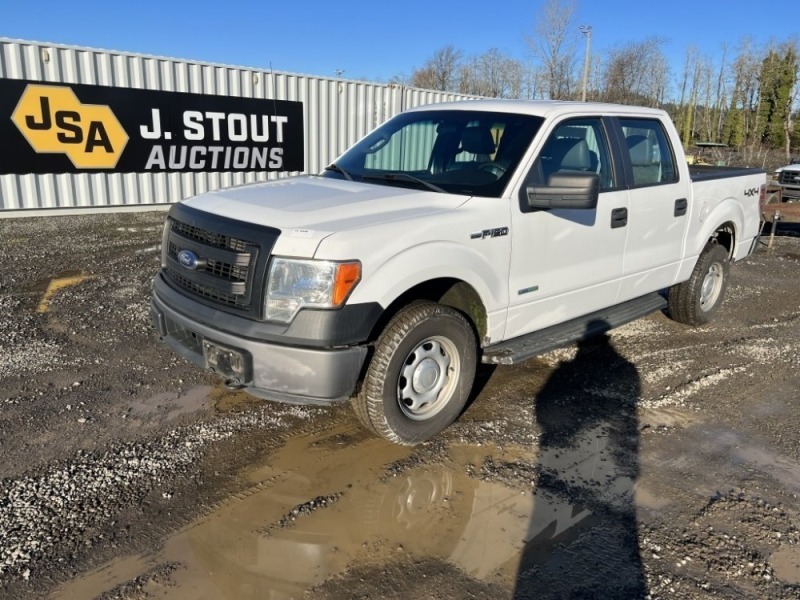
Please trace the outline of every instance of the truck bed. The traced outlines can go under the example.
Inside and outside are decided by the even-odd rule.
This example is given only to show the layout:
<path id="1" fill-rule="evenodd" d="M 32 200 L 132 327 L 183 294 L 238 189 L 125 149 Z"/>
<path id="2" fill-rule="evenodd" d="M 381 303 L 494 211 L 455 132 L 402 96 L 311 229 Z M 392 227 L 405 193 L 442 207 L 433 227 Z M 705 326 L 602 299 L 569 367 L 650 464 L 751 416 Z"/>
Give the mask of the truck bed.
<path id="1" fill-rule="evenodd" d="M 692 181 L 703 181 L 764 173 L 766 170 L 755 168 L 719 166 L 709 165 L 690 165 L 689 170 Z"/>

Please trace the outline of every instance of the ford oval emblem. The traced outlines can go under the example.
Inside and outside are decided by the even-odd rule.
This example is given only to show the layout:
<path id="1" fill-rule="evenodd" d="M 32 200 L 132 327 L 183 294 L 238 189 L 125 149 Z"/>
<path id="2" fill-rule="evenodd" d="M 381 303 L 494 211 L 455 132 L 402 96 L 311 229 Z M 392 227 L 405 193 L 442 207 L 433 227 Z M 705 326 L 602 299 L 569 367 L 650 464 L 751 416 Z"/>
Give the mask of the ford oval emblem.
<path id="1" fill-rule="evenodd" d="M 199 258 L 193 251 L 184 249 L 179 252 L 177 256 L 178 260 L 181 266 L 187 269 L 192 270 L 196 270 L 198 266 Z"/>

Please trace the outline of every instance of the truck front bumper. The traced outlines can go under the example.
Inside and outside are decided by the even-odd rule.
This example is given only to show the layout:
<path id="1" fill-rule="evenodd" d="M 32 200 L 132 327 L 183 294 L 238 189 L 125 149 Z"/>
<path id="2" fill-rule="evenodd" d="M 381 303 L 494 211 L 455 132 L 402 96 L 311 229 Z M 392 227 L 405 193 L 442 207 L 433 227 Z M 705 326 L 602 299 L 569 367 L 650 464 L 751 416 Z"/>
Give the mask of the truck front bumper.
<path id="1" fill-rule="evenodd" d="M 190 318 L 166 303 L 155 293 L 151 302 L 151 317 L 160 336 L 174 351 L 198 366 L 211 370 L 245 388 L 254 395 L 268 399 L 299 404 L 327 404 L 348 398 L 354 392 L 367 352 L 367 347 L 362 345 L 339 348 L 309 348 L 265 342 L 231 334 Z"/>

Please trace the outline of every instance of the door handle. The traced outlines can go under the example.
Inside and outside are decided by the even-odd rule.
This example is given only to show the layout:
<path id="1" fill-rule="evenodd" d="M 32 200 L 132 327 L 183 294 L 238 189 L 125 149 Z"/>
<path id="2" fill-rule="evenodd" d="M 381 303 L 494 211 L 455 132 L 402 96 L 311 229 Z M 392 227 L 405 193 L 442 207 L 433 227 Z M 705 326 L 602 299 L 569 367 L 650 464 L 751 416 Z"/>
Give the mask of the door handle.
<path id="1" fill-rule="evenodd" d="M 685 215 L 687 211 L 688 203 L 687 198 L 681 198 L 676 200 L 675 199 L 674 212 L 674 216 L 677 217 Z"/>
<path id="2" fill-rule="evenodd" d="M 616 228 L 623 227 L 627 225 L 628 216 L 628 212 L 627 208 L 616 208 L 611 210 L 611 228 Z"/>

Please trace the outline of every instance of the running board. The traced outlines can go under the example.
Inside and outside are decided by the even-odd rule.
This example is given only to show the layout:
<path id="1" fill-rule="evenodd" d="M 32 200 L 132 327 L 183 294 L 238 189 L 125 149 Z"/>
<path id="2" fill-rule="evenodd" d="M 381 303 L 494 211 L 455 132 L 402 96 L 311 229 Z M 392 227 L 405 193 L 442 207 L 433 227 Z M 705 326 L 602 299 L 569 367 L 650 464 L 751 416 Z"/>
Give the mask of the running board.
<path id="1" fill-rule="evenodd" d="M 628 323 L 656 311 L 666 308 L 667 304 L 666 300 L 656 292 L 590 314 L 488 347 L 483 351 L 482 362 L 488 364 L 503 364 L 507 365 L 519 363 L 539 354 L 568 345 L 576 341 L 587 339 Z"/>

